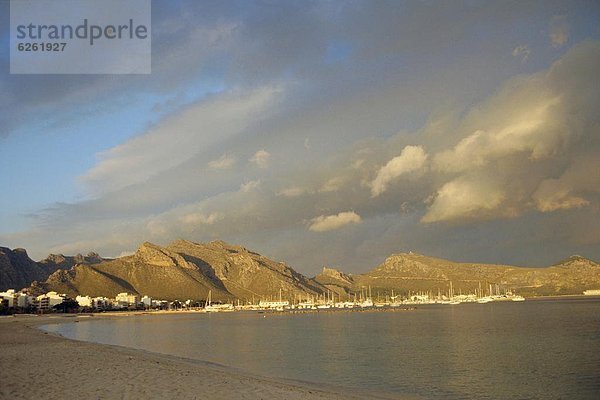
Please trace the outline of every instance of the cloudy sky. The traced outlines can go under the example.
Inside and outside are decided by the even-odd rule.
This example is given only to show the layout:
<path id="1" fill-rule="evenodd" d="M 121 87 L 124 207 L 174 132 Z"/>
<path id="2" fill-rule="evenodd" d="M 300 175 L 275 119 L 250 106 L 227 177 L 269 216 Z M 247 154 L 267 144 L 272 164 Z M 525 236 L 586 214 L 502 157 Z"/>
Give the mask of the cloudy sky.
<path id="1" fill-rule="evenodd" d="M 129 253 L 145 240 L 164 245 L 179 237 L 200 242 L 223 238 L 289 264 L 304 274 L 314 275 L 326 264 L 352 272 L 368 271 L 392 253 L 410 251 L 457 260 L 544 266 L 574 254 L 600 259 L 600 7 L 597 1 L 297 1 L 153 1 L 152 6 L 152 75 L 9 75 L 8 0 L 0 1 L 2 51 L 0 55 L 0 246 L 25 247 L 36 260 L 48 254 L 96 251 L 108 257 Z"/>

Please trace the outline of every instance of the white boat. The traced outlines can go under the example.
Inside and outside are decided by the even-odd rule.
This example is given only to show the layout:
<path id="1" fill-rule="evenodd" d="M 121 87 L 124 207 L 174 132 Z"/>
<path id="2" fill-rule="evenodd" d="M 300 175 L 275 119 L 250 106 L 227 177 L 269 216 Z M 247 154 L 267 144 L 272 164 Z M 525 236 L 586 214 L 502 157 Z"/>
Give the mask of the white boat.
<path id="1" fill-rule="evenodd" d="M 231 304 L 227 303 L 228 304 L 217 304 L 206 306 L 205 307 L 205 311 L 208 312 L 230 312 L 235 311 L 235 307 Z"/>
<path id="2" fill-rule="evenodd" d="M 600 289 L 591 289 L 590 290 L 586 290 L 582 293 L 585 295 L 588 296 L 600 296 Z"/>
<path id="3" fill-rule="evenodd" d="M 374 305 L 373 301 L 369 298 L 359 304 L 360 307 L 364 308 L 373 307 Z"/>
<path id="4" fill-rule="evenodd" d="M 212 304 L 211 295 L 211 290 L 209 290 L 209 291 L 205 305 L 204 310 L 206 312 L 230 312 L 235 311 L 235 308 L 233 304 Z"/>

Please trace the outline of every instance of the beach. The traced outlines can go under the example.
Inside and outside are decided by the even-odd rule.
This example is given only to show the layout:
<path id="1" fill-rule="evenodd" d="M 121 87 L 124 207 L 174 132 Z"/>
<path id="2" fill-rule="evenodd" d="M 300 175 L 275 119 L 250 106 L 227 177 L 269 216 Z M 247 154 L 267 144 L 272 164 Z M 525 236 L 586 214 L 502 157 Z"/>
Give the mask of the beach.
<path id="1" fill-rule="evenodd" d="M 16 316 L 0 318 L 0 398 L 5 399 L 197 399 L 342 399 L 365 398 L 364 394 L 356 395 L 309 385 L 255 376 L 224 367 L 210 365 L 187 359 L 121 347 L 69 340 L 40 330 L 39 325 L 84 320 L 86 316 Z"/>

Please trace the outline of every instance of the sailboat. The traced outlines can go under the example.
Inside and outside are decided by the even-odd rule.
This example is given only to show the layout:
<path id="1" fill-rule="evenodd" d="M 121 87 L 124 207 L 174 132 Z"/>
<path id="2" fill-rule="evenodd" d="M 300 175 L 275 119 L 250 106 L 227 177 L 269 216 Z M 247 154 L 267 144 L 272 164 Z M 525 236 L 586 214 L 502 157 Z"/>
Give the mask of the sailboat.
<path id="1" fill-rule="evenodd" d="M 449 298 L 449 302 L 446 304 L 455 305 L 462 303 L 454 296 L 453 284 L 452 281 L 450 281 Z"/>
<path id="2" fill-rule="evenodd" d="M 233 304 L 225 303 L 227 304 L 217 304 L 213 305 L 212 303 L 211 294 L 211 290 L 209 290 L 206 302 L 204 308 L 205 312 L 228 312 L 235 311 Z"/>

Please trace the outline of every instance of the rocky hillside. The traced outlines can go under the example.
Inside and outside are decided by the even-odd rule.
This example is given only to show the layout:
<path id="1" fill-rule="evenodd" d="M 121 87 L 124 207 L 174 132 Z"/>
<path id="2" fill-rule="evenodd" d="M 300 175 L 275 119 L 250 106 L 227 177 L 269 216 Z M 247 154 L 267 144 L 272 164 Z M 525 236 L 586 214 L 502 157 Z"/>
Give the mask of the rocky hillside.
<path id="1" fill-rule="evenodd" d="M 18 248 L 13 250 L 4 247 L 0 247 L 0 291 L 12 288 L 19 289 L 28 286 L 35 280 L 45 280 L 52 272 L 56 271 L 59 267 L 53 264 L 47 264 L 37 263 L 30 259 L 25 249 Z"/>
<path id="2" fill-rule="evenodd" d="M 573 256 L 555 265 L 544 268 L 528 268 L 503 265 L 472 263 L 460 263 L 413 253 L 401 253 L 389 257 L 381 264 L 367 273 L 349 276 L 345 280 L 333 276 L 329 269 L 316 277 L 316 281 L 329 287 L 338 287 L 347 293 L 360 292 L 361 288 L 371 286 L 373 292 L 390 293 L 392 288 L 397 293 L 406 293 L 410 291 L 447 291 L 451 280 L 455 291 L 472 292 L 481 284 L 484 289 L 490 284 L 497 284 L 504 289 L 513 289 L 524 295 L 544 295 L 581 294 L 584 289 L 600 288 L 600 264 L 579 256 Z"/>
<path id="3" fill-rule="evenodd" d="M 189 262 L 194 263 L 217 285 L 221 285 L 228 292 L 237 298 L 244 299 L 278 297 L 280 290 L 284 297 L 289 298 L 309 294 L 313 295 L 322 293 L 324 289 L 321 285 L 309 279 L 282 262 L 277 262 L 240 246 L 231 245 L 221 241 L 214 241 L 206 244 L 196 243 L 183 240 L 179 240 L 167 246 L 168 250 L 178 253 Z"/>
<path id="4" fill-rule="evenodd" d="M 80 254 L 73 256 L 66 256 L 62 254 L 51 254 L 47 256 L 44 260 L 38 262 L 43 266 L 45 266 L 49 269 L 54 271 L 58 269 L 68 269 L 73 267 L 78 264 L 96 264 L 109 259 L 102 259 L 96 252 L 91 252 L 84 256 Z"/>
<path id="5" fill-rule="evenodd" d="M 279 296 L 280 289 L 284 297 L 289 298 L 302 295 L 323 293 L 324 287 L 298 273 L 284 263 L 279 263 L 239 246 L 230 245 L 221 241 L 204 244 L 180 240 L 163 247 L 148 243 L 142 244 L 135 254 L 94 264 L 78 264 L 68 270 L 58 270 L 49 277 L 47 281 L 34 287 L 37 291 L 54 290 L 74 296 L 80 294 L 113 297 L 120 292 L 127 292 L 150 296 L 154 298 L 173 300 L 193 299 L 198 300 L 205 299 L 211 290 L 213 300 L 227 301 L 235 299 L 248 300 L 257 300 Z"/>
<path id="6" fill-rule="evenodd" d="M 346 274 L 336 269 L 324 267 L 321 273 L 315 277 L 315 281 L 326 287 L 329 290 L 344 298 L 348 297 L 350 292 L 354 291 L 356 285 L 352 275 Z"/>
<path id="7" fill-rule="evenodd" d="M 0 290 L 13 289 L 19 289 L 30 286 L 34 281 L 43 282 L 52 274 L 59 269 L 69 269 L 78 264 L 83 264 L 90 265 L 99 263 L 105 260 L 95 253 L 90 253 L 85 256 L 78 254 L 74 256 L 65 256 L 61 254 L 51 254 L 43 260 L 36 262 L 28 257 L 26 250 L 19 248 L 12 250 L 4 247 L 0 247 Z"/>
<path id="8" fill-rule="evenodd" d="M 583 290 L 600 288 L 600 265 L 581 256 L 573 256 L 547 268 L 532 268 L 476 263 L 462 263 L 411 253 L 401 253 L 390 256 L 381 264 L 367 273 L 352 275 L 330 268 L 324 268 L 321 274 L 312 279 L 307 278 L 284 263 L 275 261 L 242 247 L 219 241 L 201 243 L 179 240 L 164 247 L 144 242 L 133 255 L 112 259 L 104 259 L 94 253 L 73 256 L 51 255 L 37 263 L 30 259 L 24 249 L 11 250 L 0 246 L 0 290 L 25 287 L 36 281 L 32 286 L 32 292 L 37 293 L 53 290 L 75 296 L 79 294 L 113 297 L 120 292 L 130 292 L 162 299 L 205 299 L 210 290 L 215 301 L 277 299 L 280 293 L 287 299 L 333 292 L 345 299 L 370 286 L 373 294 L 390 294 L 392 289 L 399 294 L 419 291 L 446 292 L 451 281 L 456 292 L 472 292 L 480 286 L 486 289 L 490 283 L 505 289 L 513 289 L 526 296 L 543 295 L 581 294 Z"/>

